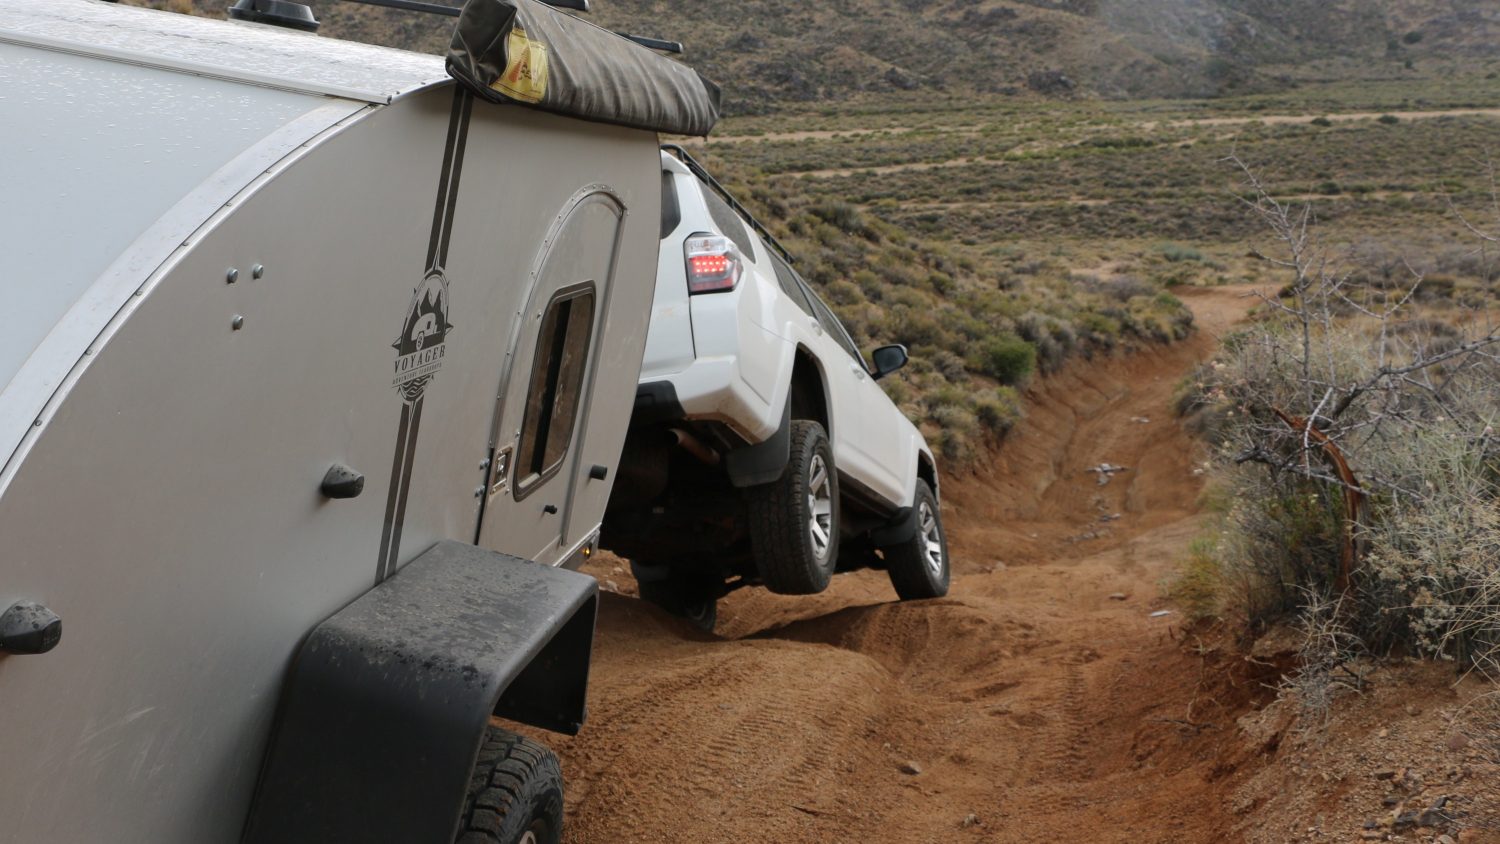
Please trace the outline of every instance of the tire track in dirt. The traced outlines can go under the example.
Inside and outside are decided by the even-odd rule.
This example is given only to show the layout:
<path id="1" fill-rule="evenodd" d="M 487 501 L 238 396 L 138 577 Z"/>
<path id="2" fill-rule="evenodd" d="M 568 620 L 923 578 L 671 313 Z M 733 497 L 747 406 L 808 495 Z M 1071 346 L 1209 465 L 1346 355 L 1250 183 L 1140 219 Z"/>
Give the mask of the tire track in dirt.
<path id="1" fill-rule="evenodd" d="M 881 572 L 842 574 L 823 595 L 797 598 L 744 589 L 722 603 L 717 636 L 699 634 L 626 595 L 603 595 L 588 724 L 576 739 L 546 738 L 561 755 L 568 784 L 568 842 L 829 842 L 1222 841 L 1232 828 L 1215 783 L 1215 733 L 1206 726 L 1179 727 L 1198 695 L 1199 663 L 1172 639 L 1173 618 L 1151 618 L 1158 582 L 1198 529 L 1193 444 L 1169 413 L 1174 385 L 1214 347 L 1215 338 L 1250 307 L 1240 290 L 1183 291 L 1203 330 L 1190 341 L 1129 356 L 1083 362 L 1028 391 L 1030 411 L 985 473 L 944 479 L 944 508 L 956 567 L 952 594 L 946 599 L 898 604 Z M 590 563 L 593 573 L 632 592 L 628 574 L 608 557 Z M 1104 461 L 1132 467 L 1101 487 L 1089 467 Z"/>

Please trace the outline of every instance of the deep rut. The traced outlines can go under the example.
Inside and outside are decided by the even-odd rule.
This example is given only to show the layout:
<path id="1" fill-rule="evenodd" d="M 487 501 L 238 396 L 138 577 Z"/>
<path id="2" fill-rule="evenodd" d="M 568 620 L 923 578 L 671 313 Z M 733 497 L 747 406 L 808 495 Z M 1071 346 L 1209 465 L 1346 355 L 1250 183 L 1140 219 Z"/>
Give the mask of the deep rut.
<path id="1" fill-rule="evenodd" d="M 604 595 L 587 726 L 577 739 L 546 738 L 561 754 L 568 783 L 568 842 L 764 842 L 1224 841 L 1232 827 L 1214 783 L 1213 736 L 1183 728 L 1201 666 L 1173 640 L 1174 617 L 1156 617 L 1158 583 L 1198 530 L 1195 446 L 1170 415 L 1173 388 L 1213 347 L 1215 337 L 1249 309 L 1241 291 L 1223 288 L 1185 294 L 1202 330 L 1190 341 L 1125 357 L 1082 363 L 1034 388 L 1027 397 L 1030 412 L 985 473 L 944 480 L 944 506 L 955 562 L 955 582 L 949 599 L 901 604 L 878 571 L 843 575 L 820 597 L 787 598 L 747 589 L 723 603 L 716 637 L 696 634 L 629 596 Z M 629 594 L 629 575 L 607 558 L 591 563 L 593 573 Z M 1091 468 L 1105 462 L 1129 467 L 1101 485 Z"/>

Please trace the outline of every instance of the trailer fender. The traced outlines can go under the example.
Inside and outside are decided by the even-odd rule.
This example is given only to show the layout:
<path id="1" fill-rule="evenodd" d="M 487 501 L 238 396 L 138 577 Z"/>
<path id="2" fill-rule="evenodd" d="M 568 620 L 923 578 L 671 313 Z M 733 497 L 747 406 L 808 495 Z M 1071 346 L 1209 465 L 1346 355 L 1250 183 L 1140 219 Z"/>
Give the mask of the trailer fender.
<path id="1" fill-rule="evenodd" d="M 311 631 L 292 664 L 243 839 L 250 843 L 410 841 L 453 841 L 478 748 L 492 715 L 560 732 L 575 734 L 584 720 L 586 686 L 597 604 L 597 587 L 592 577 L 444 540 Z"/>

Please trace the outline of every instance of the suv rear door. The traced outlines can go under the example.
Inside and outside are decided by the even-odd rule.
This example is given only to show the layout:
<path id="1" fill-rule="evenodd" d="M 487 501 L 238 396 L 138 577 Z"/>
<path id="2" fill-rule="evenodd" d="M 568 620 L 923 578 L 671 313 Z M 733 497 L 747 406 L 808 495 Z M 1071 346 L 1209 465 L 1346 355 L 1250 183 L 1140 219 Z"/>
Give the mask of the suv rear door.
<path id="1" fill-rule="evenodd" d="M 908 455 L 904 454 L 907 439 L 896 417 L 899 412 L 871 375 L 856 344 L 831 310 L 803 281 L 802 290 L 810 303 L 828 341 L 824 359 L 831 390 L 848 397 L 839 397 L 835 405 L 842 415 L 833 419 L 840 440 L 847 440 L 849 447 L 859 455 L 852 463 L 839 456 L 837 440 L 834 447 L 837 467 L 893 506 L 899 504 L 905 497 L 904 470 Z"/>

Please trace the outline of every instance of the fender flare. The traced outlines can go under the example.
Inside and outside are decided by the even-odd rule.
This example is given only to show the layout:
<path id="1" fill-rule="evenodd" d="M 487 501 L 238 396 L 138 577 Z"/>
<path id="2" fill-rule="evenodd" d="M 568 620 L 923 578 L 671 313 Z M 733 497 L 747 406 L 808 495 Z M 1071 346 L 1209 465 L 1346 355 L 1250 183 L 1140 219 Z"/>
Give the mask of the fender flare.
<path id="1" fill-rule="evenodd" d="M 283 689 L 277 718 L 243 839 L 248 844 L 295 842 L 453 841 L 478 749 L 492 715 L 573 735 L 584 721 L 586 687 L 597 605 L 597 587 L 593 578 L 452 541 L 443 540 L 314 629 L 299 649 Z"/>

